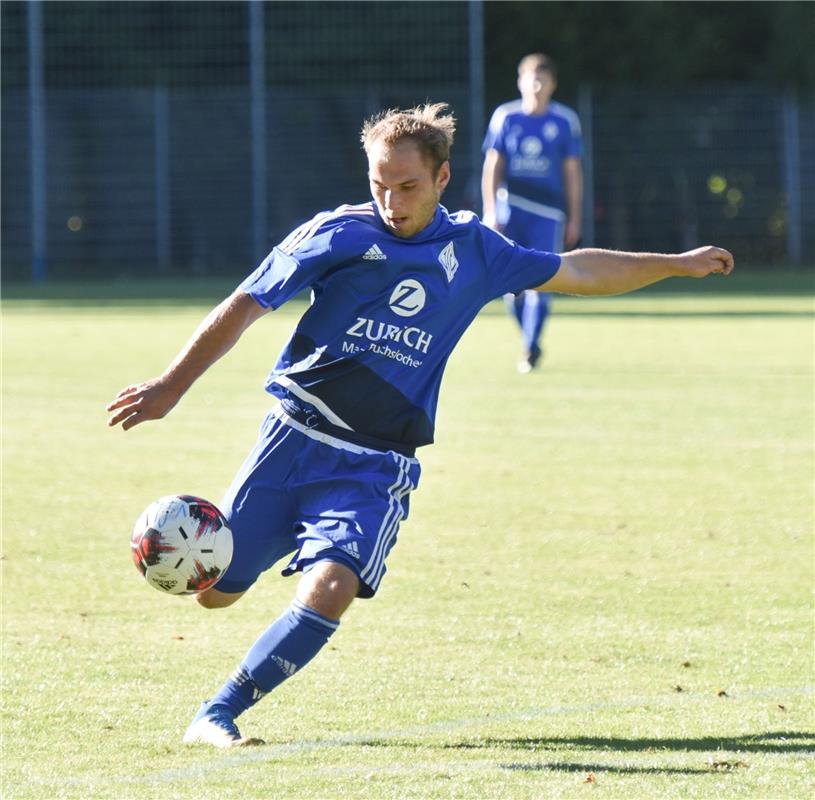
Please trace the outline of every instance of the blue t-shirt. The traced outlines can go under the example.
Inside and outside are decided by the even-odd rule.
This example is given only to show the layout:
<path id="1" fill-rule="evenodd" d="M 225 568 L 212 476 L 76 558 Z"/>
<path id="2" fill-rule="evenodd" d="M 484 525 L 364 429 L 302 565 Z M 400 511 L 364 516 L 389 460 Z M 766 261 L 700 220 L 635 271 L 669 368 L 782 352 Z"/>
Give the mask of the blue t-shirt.
<path id="1" fill-rule="evenodd" d="M 484 152 L 493 148 L 506 159 L 506 205 L 498 209 L 500 222 L 508 224 L 515 209 L 547 219 L 564 219 L 567 209 L 563 176 L 563 162 L 568 157 L 581 157 L 582 143 L 580 124 L 575 111 L 560 103 L 551 101 L 543 115 L 531 115 L 523 112 L 521 99 L 500 105 L 493 114 L 482 147 Z"/>
<path id="2" fill-rule="evenodd" d="M 438 394 L 446 361 L 463 333 L 484 305 L 504 294 L 540 285 L 550 279 L 560 267 L 559 255 L 527 249 L 482 225 L 472 212 L 450 213 L 439 205 L 429 226 L 413 237 L 404 240 L 390 233 L 381 221 L 372 202 L 321 213 L 291 233 L 240 286 L 262 306 L 275 309 L 309 287 L 313 301 L 280 354 L 265 386 L 271 394 L 309 409 L 323 429 L 348 440 L 374 447 L 409 452 L 432 441 Z"/>

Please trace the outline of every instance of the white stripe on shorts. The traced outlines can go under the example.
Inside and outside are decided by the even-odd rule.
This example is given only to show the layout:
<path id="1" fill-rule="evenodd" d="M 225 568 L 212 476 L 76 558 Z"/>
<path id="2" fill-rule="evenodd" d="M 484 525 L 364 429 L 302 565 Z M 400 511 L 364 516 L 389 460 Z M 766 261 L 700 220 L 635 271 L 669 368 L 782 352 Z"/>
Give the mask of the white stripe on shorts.
<path id="1" fill-rule="evenodd" d="M 375 591 L 384 573 L 384 563 L 385 557 L 397 534 L 399 524 L 405 513 L 402 501 L 412 488 L 409 472 L 410 459 L 393 452 L 393 458 L 399 466 L 399 474 L 396 480 L 388 489 L 389 499 L 389 508 L 383 520 L 378 533 L 372 556 L 360 574 L 360 578 Z"/>

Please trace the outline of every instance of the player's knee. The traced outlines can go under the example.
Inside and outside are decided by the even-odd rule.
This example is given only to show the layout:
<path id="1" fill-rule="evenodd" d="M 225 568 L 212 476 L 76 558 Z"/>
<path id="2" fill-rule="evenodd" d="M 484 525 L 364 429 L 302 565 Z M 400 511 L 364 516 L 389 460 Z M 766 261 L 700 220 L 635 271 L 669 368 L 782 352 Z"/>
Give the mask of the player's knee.
<path id="1" fill-rule="evenodd" d="M 213 588 L 196 594 L 196 600 L 201 607 L 209 609 L 225 608 L 233 604 L 243 596 L 244 592 L 234 593 L 229 593 L 221 592 Z"/>
<path id="2" fill-rule="evenodd" d="M 298 586 L 297 595 L 298 600 L 325 617 L 335 620 L 339 619 L 357 595 L 359 588 L 359 579 L 354 571 L 345 565 L 334 562 L 326 561 L 317 564 L 302 577 Z"/>

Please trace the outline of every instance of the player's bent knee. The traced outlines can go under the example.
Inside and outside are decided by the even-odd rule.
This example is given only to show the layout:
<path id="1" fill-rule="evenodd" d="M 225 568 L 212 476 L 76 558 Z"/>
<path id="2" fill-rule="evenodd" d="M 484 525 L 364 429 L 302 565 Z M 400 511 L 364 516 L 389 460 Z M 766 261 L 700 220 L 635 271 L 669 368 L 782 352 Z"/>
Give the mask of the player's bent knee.
<path id="1" fill-rule="evenodd" d="M 296 593 L 298 600 L 329 619 L 338 620 L 356 596 L 359 589 L 359 579 L 354 571 L 345 565 L 335 562 L 326 561 L 318 563 L 302 576 Z"/>
<path id="2" fill-rule="evenodd" d="M 221 592 L 214 588 L 212 588 L 199 593 L 195 596 L 198 604 L 204 608 L 209 609 L 225 608 L 233 604 L 243 596 L 246 592 L 230 593 Z"/>

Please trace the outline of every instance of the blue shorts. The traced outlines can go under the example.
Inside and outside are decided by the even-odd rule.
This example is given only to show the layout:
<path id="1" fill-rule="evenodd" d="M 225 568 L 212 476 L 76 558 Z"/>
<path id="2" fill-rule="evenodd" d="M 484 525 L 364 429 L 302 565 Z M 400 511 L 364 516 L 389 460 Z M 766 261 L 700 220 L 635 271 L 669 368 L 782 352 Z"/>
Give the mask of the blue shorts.
<path id="1" fill-rule="evenodd" d="M 391 451 L 379 451 L 358 446 L 310 429 L 290 417 L 278 406 L 264 419 L 256 445 L 239 470 L 220 506 L 232 530 L 234 546 L 232 563 L 214 588 L 231 594 L 247 590 L 264 571 L 289 554 L 293 554 L 282 575 L 305 571 L 321 560 L 337 561 L 351 568 L 360 577 L 359 597 L 373 597 L 386 570 L 385 560 L 396 541 L 399 523 L 408 516 L 409 494 L 418 484 L 420 469 L 419 461 Z"/>
<path id="2" fill-rule="evenodd" d="M 566 215 L 558 209 L 549 209 L 549 215 L 534 214 L 511 205 L 509 217 L 502 231 L 504 235 L 525 247 L 556 253 L 562 252 L 564 245 L 564 239 Z"/>

